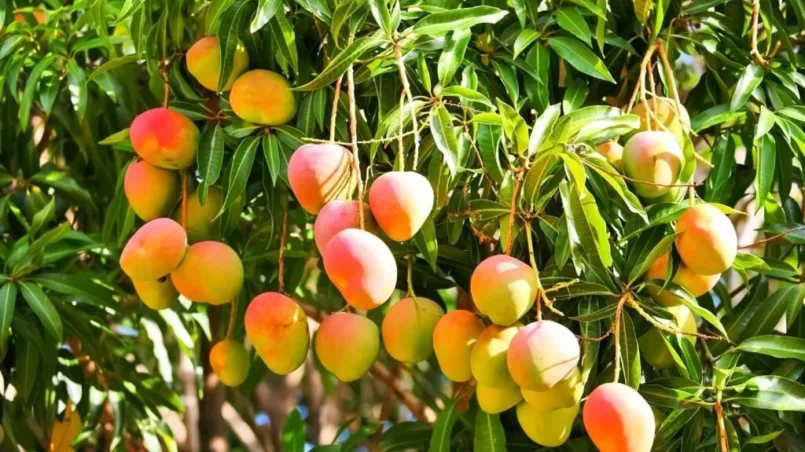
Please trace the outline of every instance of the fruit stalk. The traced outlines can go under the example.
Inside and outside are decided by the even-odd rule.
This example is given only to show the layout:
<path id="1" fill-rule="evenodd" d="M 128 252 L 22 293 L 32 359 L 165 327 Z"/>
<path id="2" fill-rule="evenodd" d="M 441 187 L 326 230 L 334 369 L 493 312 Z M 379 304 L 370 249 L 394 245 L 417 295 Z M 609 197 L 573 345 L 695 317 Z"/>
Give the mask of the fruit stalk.
<path id="1" fill-rule="evenodd" d="M 364 208 L 363 204 L 364 194 L 364 185 L 360 170 L 357 131 L 356 106 L 354 79 L 354 70 L 351 64 L 347 72 L 347 79 L 349 103 L 350 128 L 351 144 L 353 155 L 353 170 L 357 179 L 359 215 L 359 224 L 361 230 L 365 230 Z"/>
<path id="2" fill-rule="evenodd" d="M 396 42 L 394 45 L 394 52 L 401 79 L 402 87 L 402 92 L 408 99 L 410 110 L 412 125 L 412 129 L 415 134 L 418 130 L 418 127 L 416 117 L 416 113 L 414 109 L 414 102 L 409 83 L 400 47 Z M 416 134 L 414 137 L 414 143 L 413 170 L 416 170 L 418 165 L 419 151 L 419 145 Z M 398 131 L 401 137 L 403 133 L 402 128 Z M 403 113 L 402 109 L 403 107 L 401 102 L 401 116 Z"/>
<path id="3" fill-rule="evenodd" d="M 628 292 L 622 296 L 618 302 L 615 313 L 615 317 L 613 326 L 614 344 L 614 350 L 615 354 L 614 359 L 613 383 L 618 383 L 620 377 L 621 365 L 620 360 L 621 356 L 620 335 L 620 325 L 623 308 L 629 298 L 629 294 Z"/>
<path id="4" fill-rule="evenodd" d="M 725 416 L 722 404 L 721 405 L 722 391 L 718 389 L 716 396 L 716 402 L 714 406 L 715 411 L 718 425 L 718 429 L 719 437 L 720 448 L 722 452 L 728 452 L 729 450 L 727 438 L 727 433 L 725 423 Z"/>
<path id="5" fill-rule="evenodd" d="M 280 293 L 284 293 L 284 256 L 287 243 L 287 234 L 288 212 L 288 198 L 287 191 L 283 197 L 283 217 L 281 231 L 278 260 L 278 290 Z"/>
<path id="6" fill-rule="evenodd" d="M 330 130 L 329 141 L 333 143 L 335 139 L 336 121 L 337 117 L 338 105 L 340 97 L 342 81 L 343 81 L 343 73 L 338 79 L 335 86 L 334 99 L 333 99 L 331 115 L 330 120 Z"/>
<path id="7" fill-rule="evenodd" d="M 226 336 L 226 340 L 231 339 L 234 328 L 235 323 L 235 319 L 237 316 L 237 305 L 238 299 L 237 297 L 232 300 L 231 306 L 231 310 L 227 329 Z"/>
<path id="8" fill-rule="evenodd" d="M 644 310 L 633 298 L 629 297 L 628 300 L 628 304 L 653 326 L 658 329 L 671 334 L 682 334 L 682 335 L 698 337 L 707 340 L 727 340 L 723 337 L 719 336 L 715 336 L 697 333 L 689 333 L 677 328 L 673 328 L 658 321 Z"/>
<path id="9" fill-rule="evenodd" d="M 513 243 L 512 242 L 512 237 L 514 230 L 515 215 L 517 203 L 516 204 L 523 176 L 523 172 L 519 170 L 516 170 L 517 174 L 514 188 L 512 194 L 511 205 L 509 215 L 509 232 L 507 236 L 504 251 L 505 255 L 510 255 Z"/>
<path id="10" fill-rule="evenodd" d="M 655 47 L 652 42 L 649 46 L 643 59 L 640 66 L 640 71 L 635 88 L 630 99 L 625 112 L 628 113 L 632 110 L 636 100 L 638 92 L 643 86 L 648 65 L 655 50 Z"/>

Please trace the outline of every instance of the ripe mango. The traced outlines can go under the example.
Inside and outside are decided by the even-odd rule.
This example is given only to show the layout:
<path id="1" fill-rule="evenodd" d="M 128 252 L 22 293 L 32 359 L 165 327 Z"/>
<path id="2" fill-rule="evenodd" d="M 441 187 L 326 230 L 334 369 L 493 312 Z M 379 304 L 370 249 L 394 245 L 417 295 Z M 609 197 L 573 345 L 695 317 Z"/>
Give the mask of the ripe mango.
<path id="1" fill-rule="evenodd" d="M 638 341 L 641 356 L 652 366 L 657 369 L 666 369 L 673 366 L 674 361 L 665 341 L 661 335 L 662 333 L 656 328 L 652 328 L 640 337 Z M 674 328 L 678 328 L 687 333 L 693 334 L 697 332 L 697 325 L 695 316 L 687 306 L 682 305 L 666 307 L 673 314 L 675 318 L 674 322 L 669 325 Z M 684 336 L 695 344 L 696 336 Z"/>
<path id="2" fill-rule="evenodd" d="M 622 171 L 622 167 L 623 147 L 617 141 L 609 141 L 598 144 L 595 149 L 598 153 L 605 157 L 610 164 L 618 171 Z"/>
<path id="3" fill-rule="evenodd" d="M 732 266 L 737 255 L 737 236 L 734 228 L 728 217 L 717 208 L 708 204 L 698 204 L 687 209 L 677 222 L 675 232 L 680 234 L 675 241 L 676 248 L 684 264 L 694 272 L 703 275 L 711 275 L 720 274 Z"/>
<path id="4" fill-rule="evenodd" d="M 211 366 L 214 372 L 221 382 L 227 386 L 233 387 L 238 386 L 244 382 L 248 376 L 250 368 L 250 356 L 243 345 L 239 342 L 227 339 L 215 344 L 210 351 L 209 357 Z"/>
<path id="5" fill-rule="evenodd" d="M 199 130 L 191 120 L 179 112 L 166 108 L 161 107 L 147 110 L 136 117 L 130 126 L 129 134 L 132 145 L 136 153 L 146 162 L 157 167 L 168 169 L 184 169 L 195 163 L 200 136 Z"/>
<path id="6" fill-rule="evenodd" d="M 456 382 L 465 382 L 472 379 L 470 360 L 471 353 L 477 339 L 485 328 L 483 322 L 472 312 L 465 310 L 454 310 L 446 314 L 437 322 L 433 334 L 433 345 L 436 357 L 442 372 L 449 380 Z"/>
<path id="7" fill-rule="evenodd" d="M 472 349 L 470 361 L 472 373 L 479 384 L 500 388 L 511 388 L 516 385 L 507 368 L 506 357 L 510 344 L 522 325 L 518 323 L 507 327 L 496 325 L 490 325 L 479 335 Z"/>
<path id="8" fill-rule="evenodd" d="M 198 40 L 186 53 L 188 71 L 201 85 L 212 91 L 218 91 L 221 66 L 221 56 L 219 42 L 217 36 L 209 36 Z M 230 90 L 238 77 L 248 69 L 249 57 L 244 45 L 239 39 L 235 51 L 232 71 L 222 91 Z"/>
<path id="9" fill-rule="evenodd" d="M 288 163 L 288 179 L 290 187 L 300 205 L 308 212 L 317 215 L 324 205 L 333 200 L 349 198 L 354 189 L 356 181 L 352 176 L 352 154 L 345 148 L 336 144 L 309 144 L 299 147 L 291 156 Z"/>
<path id="10" fill-rule="evenodd" d="M 428 359 L 433 352 L 433 333 L 437 323 L 444 314 L 443 309 L 436 303 L 429 299 L 423 297 L 405 298 L 393 304 L 382 321 L 381 331 L 384 345 L 387 352 L 396 360 L 406 363 L 416 363 Z"/>
<path id="11" fill-rule="evenodd" d="M 428 179 L 418 173 L 412 171 L 404 172 L 395 171 L 386 173 L 378 177 L 372 184 L 369 191 L 369 203 L 372 213 L 378 224 L 388 237 L 395 241 L 400 242 L 409 240 L 418 232 L 429 216 L 433 208 L 434 202 L 434 194 L 433 189 Z"/>
<path id="12" fill-rule="evenodd" d="M 360 227 L 359 210 L 359 206 L 358 201 L 337 199 L 328 202 L 319 212 L 314 223 L 313 233 L 315 242 L 320 253 L 323 253 L 330 240 L 338 233 L 346 229 Z M 366 231 L 376 235 L 378 228 L 373 218 L 368 204 L 364 202 L 364 224 Z"/>
<path id="13" fill-rule="evenodd" d="M 131 279 L 144 281 L 155 280 L 167 275 L 179 265 L 185 255 L 187 248 L 187 239 L 185 231 L 180 224 L 168 218 L 158 218 L 147 223 L 137 230 L 124 247 L 120 259 L 121 268 Z"/>
<path id="14" fill-rule="evenodd" d="M 167 216 L 176 204 L 180 195 L 180 180 L 179 175 L 176 171 L 168 170 L 151 165 L 143 161 L 136 161 L 129 166 L 124 176 L 124 192 L 132 208 L 137 216 L 145 221 Z"/>
<path id="15" fill-rule="evenodd" d="M 653 444 L 655 433 L 654 415 L 650 407 L 639 393 L 630 387 L 619 383 L 606 383 L 593 390 L 586 400 L 583 412 L 583 422 L 588 435 L 597 448 L 602 452 L 649 452 Z"/>
<path id="16" fill-rule="evenodd" d="M 651 125 L 650 130 L 670 132 L 677 139 L 679 143 L 683 143 L 684 138 L 691 126 L 690 122 L 690 118 L 686 109 L 682 105 L 679 116 L 677 113 L 676 103 L 673 99 L 662 97 L 654 97 L 645 102 L 641 102 L 635 106 L 631 113 L 638 115 L 641 121 L 640 130 L 645 131 L 649 130 L 648 124 Z M 651 117 L 646 109 L 648 103 L 655 117 Z M 660 124 L 665 125 L 664 129 Z"/>
<path id="17" fill-rule="evenodd" d="M 296 114 L 296 100 L 288 80 L 281 75 L 267 70 L 258 69 L 244 73 L 233 84 L 229 98 L 232 109 L 237 116 L 246 121 L 256 124 L 270 126 L 278 126 L 289 122 Z"/>
<path id="18" fill-rule="evenodd" d="M 665 194 L 671 189 L 670 185 L 677 184 L 684 161 L 684 156 L 680 145 L 671 133 L 659 131 L 649 131 L 636 133 L 628 140 L 623 150 L 623 168 L 626 175 L 634 180 L 648 183 L 632 182 L 636 193 L 645 198 L 655 198 Z"/>
<path id="19" fill-rule="evenodd" d="M 579 341 L 569 329 L 558 323 L 547 320 L 540 320 L 527 325 L 518 331 L 512 340 L 507 353 L 507 364 L 509 373 L 517 384 L 524 389 L 539 391 L 547 391 L 563 380 L 571 376 L 578 364 L 580 353 Z"/>
<path id="20" fill-rule="evenodd" d="M 518 405 L 516 410 L 518 422 L 523 430 L 530 439 L 541 446 L 550 447 L 558 447 L 565 443 L 569 437 L 572 429 L 573 423 L 578 413 L 580 408 L 578 404 L 572 406 L 551 411 L 543 411 L 536 409 L 524 401 Z"/>
<path id="21" fill-rule="evenodd" d="M 358 314 L 345 312 L 338 312 L 329 316 L 321 323 L 314 340 L 316 353 L 322 365 L 340 380 L 346 382 L 355 381 L 368 372 L 378 356 L 380 348 L 380 336 L 378 328 L 371 320 Z"/>
<path id="22" fill-rule="evenodd" d="M 581 373 L 577 367 L 570 376 L 560 381 L 547 391 L 537 391 L 522 389 L 522 393 L 523 397 L 528 404 L 536 410 L 543 411 L 551 411 L 562 408 L 568 408 L 579 404 L 583 393 L 584 387 L 581 376 Z"/>
<path id="23" fill-rule="evenodd" d="M 518 387 L 515 386 L 507 388 L 497 388 L 480 384 L 476 387 L 476 394 L 479 406 L 482 410 L 490 414 L 495 414 L 503 412 L 515 406 L 523 399 Z"/>
<path id="24" fill-rule="evenodd" d="M 179 266 L 171 272 L 171 279 L 178 292 L 192 301 L 217 305 L 228 303 L 237 297 L 242 287 L 244 276 L 242 263 L 236 252 L 226 244 L 214 241 L 205 241 L 194 244 L 188 248 L 186 255 Z"/>
<path id="25" fill-rule="evenodd" d="M 223 205 L 224 198 L 223 191 L 220 186 L 213 186 L 208 189 L 207 198 L 205 204 L 201 205 L 197 192 L 190 194 L 187 201 L 187 233 L 189 243 L 220 239 L 221 235 L 221 217 L 215 218 Z M 181 208 L 177 208 L 173 218 L 177 221 L 181 221 L 182 213 Z"/>
<path id="26" fill-rule="evenodd" d="M 136 292 L 142 301 L 150 308 L 154 310 L 160 310 L 169 308 L 174 301 L 178 299 L 179 295 L 178 291 L 174 287 L 169 277 L 166 276 L 156 280 L 146 280 L 142 281 L 136 280 L 132 280 Z"/>
<path id="27" fill-rule="evenodd" d="M 247 336 L 258 354 L 272 373 L 283 375 L 287 375 L 301 366 L 304 362 L 309 348 L 310 338 L 306 314 L 300 306 L 290 298 L 278 292 L 266 292 L 255 297 L 247 308 L 244 321 Z"/>
<path id="28" fill-rule="evenodd" d="M 490 318 L 493 323 L 500 325 L 511 325 L 524 315 L 533 305 L 537 294 L 537 285 L 536 274 L 530 266 L 517 259 L 503 254 L 489 257 L 481 262 L 472 273 L 470 284 L 470 291 L 473 299 L 479 311 Z"/>
<path id="29" fill-rule="evenodd" d="M 692 271 L 685 264 L 680 263 L 672 280 L 673 283 L 685 289 L 697 298 L 709 292 L 717 283 L 720 277 L 720 274 L 710 275 L 701 275 Z M 665 280 L 667 273 L 669 262 L 669 253 L 664 253 L 648 269 L 645 276 L 646 281 L 657 280 Z M 660 290 L 656 287 L 649 287 L 648 290 L 653 299 L 665 307 L 679 305 L 683 302 L 680 298 L 665 290 Z"/>

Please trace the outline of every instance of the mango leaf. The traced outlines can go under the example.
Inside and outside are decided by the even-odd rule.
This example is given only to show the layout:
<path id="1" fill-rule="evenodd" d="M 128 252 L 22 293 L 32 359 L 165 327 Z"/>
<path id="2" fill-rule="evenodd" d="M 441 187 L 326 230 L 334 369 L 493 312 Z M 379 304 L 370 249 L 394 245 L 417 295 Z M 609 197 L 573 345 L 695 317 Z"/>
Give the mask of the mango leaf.
<path id="1" fill-rule="evenodd" d="M 221 55 L 218 88 L 219 92 L 223 90 L 229 79 L 233 69 L 235 54 L 239 41 L 238 34 L 242 29 L 247 17 L 254 3 L 242 1 L 232 5 L 225 10 L 221 18 L 217 33 L 220 55 Z"/>
<path id="2" fill-rule="evenodd" d="M 569 36 L 555 36 L 548 38 L 549 45 L 555 52 L 572 66 L 581 72 L 595 78 L 613 83 L 616 83 L 605 64 L 587 47 L 577 39 Z"/>
<path id="3" fill-rule="evenodd" d="M 497 99 L 498 107 L 501 113 L 501 117 L 503 121 L 503 127 L 506 137 L 512 145 L 512 149 L 519 155 L 523 155 L 528 148 L 529 139 L 527 126 L 524 120 L 517 110 L 507 104 L 499 99 Z"/>
<path id="4" fill-rule="evenodd" d="M 486 124 L 480 124 L 478 126 L 475 138 L 480 153 L 483 166 L 490 178 L 497 183 L 502 183 L 504 179 L 505 175 L 501 166 L 498 149 L 501 139 L 502 132 L 500 127 L 493 126 Z"/>
<path id="5" fill-rule="evenodd" d="M 453 32 L 439 58 L 437 71 L 439 82 L 443 87 L 447 86 L 464 60 L 466 50 L 472 35 L 468 30 L 458 30 Z"/>
<path id="6" fill-rule="evenodd" d="M 735 111 L 744 107 L 746 103 L 749 99 L 752 93 L 760 84 L 763 80 L 764 74 L 764 69 L 755 63 L 750 63 L 744 70 L 736 85 L 730 104 L 729 111 Z"/>
<path id="7" fill-rule="evenodd" d="M 273 19 L 269 23 L 269 29 L 271 33 L 273 43 L 277 45 L 284 59 L 289 62 L 294 72 L 298 74 L 299 70 L 298 54 L 296 44 L 296 35 L 293 28 L 286 17 L 284 13 L 274 15 Z"/>
<path id="8" fill-rule="evenodd" d="M 458 143 L 450 115 L 444 105 L 440 104 L 431 109 L 430 118 L 430 127 L 432 136 L 437 147 L 444 157 L 444 160 L 450 170 L 451 176 L 455 176 L 459 168 L 458 163 L 459 150 Z"/>
<path id="9" fill-rule="evenodd" d="M 42 323 L 45 328 L 57 341 L 61 341 L 63 337 L 63 327 L 61 319 L 51 301 L 38 285 L 28 282 L 20 282 L 19 286 L 21 293 L 31 309 L 36 315 Z"/>
<path id="10" fill-rule="evenodd" d="M 376 22 L 381 28 L 387 37 L 391 38 L 396 28 L 396 26 L 392 24 L 391 14 L 388 8 L 386 0 L 369 0 L 369 4 L 370 10 Z"/>
<path id="11" fill-rule="evenodd" d="M 577 37 L 584 41 L 588 46 L 592 46 L 592 37 L 590 29 L 581 12 L 580 8 L 576 7 L 561 7 L 555 12 L 558 25 L 563 29 L 567 31 L 573 36 Z"/>
<path id="12" fill-rule="evenodd" d="M 425 222 L 421 228 L 414 237 L 414 241 L 419 251 L 425 258 L 429 264 L 432 271 L 436 272 L 436 266 L 438 254 L 438 245 L 435 226 L 432 216 L 425 221 Z"/>
<path id="13" fill-rule="evenodd" d="M 771 134 L 763 135 L 757 148 L 756 172 L 755 181 L 757 192 L 757 200 L 766 200 L 771 190 L 775 175 L 775 165 L 777 158 L 777 151 L 775 141 Z M 763 204 L 758 203 L 757 209 L 761 208 Z"/>
<path id="14" fill-rule="evenodd" d="M 540 150 L 542 145 L 550 134 L 561 113 L 559 104 L 555 104 L 547 107 L 535 122 L 531 132 L 528 147 L 528 156 L 534 155 L 536 153 Z"/>
<path id="15" fill-rule="evenodd" d="M 405 422 L 397 423 L 384 432 L 383 436 L 380 442 L 380 452 L 400 452 L 410 450 L 423 450 L 428 446 L 429 440 L 433 431 L 433 425 L 423 420 L 418 422 Z"/>
<path id="16" fill-rule="evenodd" d="M 0 350 L 6 351 L 6 346 L 10 333 L 11 323 L 14 316 L 17 293 L 17 288 L 16 284 L 12 282 L 9 282 L 0 287 Z"/>
<path id="17" fill-rule="evenodd" d="M 286 419 L 282 428 L 282 450 L 292 452 L 303 452 L 305 449 L 305 423 L 298 409 L 294 409 Z"/>
<path id="18" fill-rule="evenodd" d="M 794 411 L 805 412 L 805 386 L 795 381 L 777 376 L 757 376 L 743 383 L 738 394 L 724 398 L 724 402 L 734 403 L 753 408 L 778 411 Z"/>
<path id="19" fill-rule="evenodd" d="M 540 35 L 538 31 L 531 29 L 527 28 L 522 30 L 521 30 L 516 39 L 513 48 L 513 53 L 512 58 L 516 59 L 518 55 L 530 45 L 538 39 Z"/>
<path id="20" fill-rule="evenodd" d="M 641 24 L 645 26 L 648 22 L 650 17 L 651 12 L 654 7 L 654 0 L 634 0 L 634 8 L 635 14 Z"/>
<path id="21" fill-rule="evenodd" d="M 796 337 L 775 335 L 762 335 L 748 338 L 736 347 L 736 350 L 761 354 L 783 359 L 795 359 L 805 362 L 805 339 Z"/>
<path id="22" fill-rule="evenodd" d="M 36 63 L 28 76 L 20 103 L 19 108 L 19 120 L 23 127 L 27 129 L 33 102 L 41 76 L 53 63 L 57 59 L 58 55 L 54 54 L 50 54 Z"/>
<path id="23" fill-rule="evenodd" d="M 368 51 L 377 48 L 385 42 L 386 38 L 376 34 L 357 39 L 332 58 L 332 59 L 325 69 L 315 78 L 311 81 L 294 89 L 300 91 L 312 91 L 328 85 L 337 80 L 343 74 L 347 71 L 348 67 L 354 63 L 359 57 Z"/>
<path id="24" fill-rule="evenodd" d="M 476 411 L 475 425 L 475 431 L 473 444 L 476 451 L 495 452 L 502 452 L 506 451 L 506 438 L 502 423 L 501 423 L 499 414 L 489 414 L 480 409 Z"/>
<path id="25" fill-rule="evenodd" d="M 652 282 L 647 284 L 654 287 L 657 290 L 667 291 L 681 300 L 683 304 L 705 321 L 714 327 L 723 336 L 728 339 L 733 337 L 733 332 L 721 322 L 716 315 L 699 305 L 696 299 L 685 290 L 681 288 L 672 282 L 667 282 L 664 287 Z"/>
<path id="26" fill-rule="evenodd" d="M 224 131 L 218 123 L 214 125 L 209 125 L 202 131 L 197 154 L 197 163 L 199 175 L 203 182 L 198 189 L 198 196 L 202 206 L 206 201 L 207 192 L 209 187 L 217 182 L 223 162 L 224 154 Z"/>
<path id="27" fill-rule="evenodd" d="M 473 102 L 481 103 L 494 109 L 495 105 L 485 96 L 479 92 L 475 90 L 457 85 L 452 85 L 445 88 L 440 92 L 440 97 L 456 97 L 468 103 Z"/>
<path id="28" fill-rule="evenodd" d="M 638 388 L 640 384 L 641 370 L 640 355 L 637 338 L 632 320 L 628 312 L 625 309 L 621 314 L 620 330 L 621 368 L 623 373 L 624 383 L 634 389 Z"/>
<path id="29" fill-rule="evenodd" d="M 277 12 L 282 4 L 282 0 L 259 0 L 256 12 L 250 23 L 250 27 L 249 29 L 251 33 L 255 33 L 268 23 Z"/>
<path id="30" fill-rule="evenodd" d="M 223 205 L 217 215 L 219 216 L 231 207 L 239 196 L 244 193 L 252 169 L 257 148 L 260 144 L 260 137 L 249 137 L 241 141 L 233 156 L 228 179 L 227 189 Z"/>
<path id="31" fill-rule="evenodd" d="M 629 285 L 631 285 L 648 270 L 649 267 L 663 254 L 667 252 L 671 247 L 678 234 L 672 234 L 666 236 L 656 244 L 646 256 L 638 261 L 638 265 L 633 268 L 629 276 Z"/>
<path id="32" fill-rule="evenodd" d="M 428 452 L 450 452 L 450 447 L 453 427 L 458 417 L 457 400 L 451 400 L 439 414 L 429 443 Z"/>
<path id="33" fill-rule="evenodd" d="M 414 26 L 412 32 L 419 35 L 425 35 L 430 36 L 443 34 L 448 32 L 468 29 L 479 24 L 495 24 L 508 14 L 508 11 L 504 11 L 490 6 L 476 6 L 474 7 L 457 9 L 433 13 L 426 16 L 418 21 Z"/>

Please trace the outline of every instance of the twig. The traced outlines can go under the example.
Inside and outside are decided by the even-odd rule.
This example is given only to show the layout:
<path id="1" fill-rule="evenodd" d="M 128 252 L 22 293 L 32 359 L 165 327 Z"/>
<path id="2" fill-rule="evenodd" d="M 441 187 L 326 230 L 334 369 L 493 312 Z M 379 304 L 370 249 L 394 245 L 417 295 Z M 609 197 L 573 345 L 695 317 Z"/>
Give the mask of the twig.
<path id="1" fill-rule="evenodd" d="M 764 244 L 778 239 L 783 237 L 789 234 L 800 231 L 805 230 L 805 226 L 800 226 L 774 235 L 770 237 L 761 240 L 745 245 L 739 246 L 738 249 L 742 249 L 753 248 Z"/>
<path id="2" fill-rule="evenodd" d="M 665 71 L 666 75 L 667 84 L 675 103 L 677 119 L 682 127 L 684 132 L 687 133 L 688 124 L 685 124 L 682 120 L 682 114 L 683 108 L 680 99 L 674 75 L 673 74 L 673 69 L 669 61 L 662 41 L 658 40 L 656 47 Z"/>
<path id="3" fill-rule="evenodd" d="M 329 142 L 334 142 L 335 138 L 336 123 L 337 117 L 338 106 L 340 95 L 343 77 L 343 73 L 338 79 L 335 86 L 334 99 L 333 99 L 331 115 L 330 122 L 330 131 Z"/>
<path id="4" fill-rule="evenodd" d="M 753 0 L 752 5 L 752 17 L 750 29 L 750 53 L 756 63 L 762 66 L 766 66 L 769 62 L 761 55 L 757 48 L 758 31 L 759 21 L 759 8 L 760 10 L 759 0 Z"/>
<path id="5" fill-rule="evenodd" d="M 532 236 L 532 230 L 530 222 L 525 222 L 528 249 L 529 253 L 529 261 L 534 272 L 537 283 L 537 291 L 538 291 L 535 304 L 536 306 L 536 319 L 540 322 L 542 319 L 542 312 L 541 308 L 542 304 L 542 298 L 544 294 L 539 276 L 539 271 L 536 264 Z"/>
<path id="6" fill-rule="evenodd" d="M 410 107 L 410 111 L 412 123 L 412 128 L 415 132 L 418 130 L 416 115 L 414 108 L 414 102 L 409 83 L 400 47 L 396 42 L 394 45 L 394 53 L 400 75 L 403 92 L 407 97 Z M 419 144 L 416 136 L 414 138 L 414 144 L 413 169 L 416 170 L 418 166 L 419 152 Z"/>
<path id="7" fill-rule="evenodd" d="M 518 171 L 516 176 L 515 185 L 513 189 L 509 217 L 509 231 L 506 240 L 505 248 L 504 253 L 510 256 L 513 242 L 512 237 L 514 230 L 515 213 L 517 208 L 517 199 L 523 176 L 523 171 Z"/>
<path id="8" fill-rule="evenodd" d="M 284 293 L 284 288 L 285 284 L 284 277 L 284 258 L 287 241 L 288 206 L 287 192 L 285 193 L 283 204 L 283 219 L 282 223 L 280 241 L 278 261 L 278 288 L 279 292 Z"/>
<path id="9" fill-rule="evenodd" d="M 729 452 L 725 422 L 725 416 L 722 404 L 721 403 L 722 395 L 722 391 L 719 389 L 716 394 L 716 401 L 714 407 L 717 419 L 718 426 L 720 447 L 722 452 Z"/>
<path id="10" fill-rule="evenodd" d="M 628 303 L 634 309 L 653 326 L 656 328 L 671 334 L 679 334 L 689 336 L 698 337 L 707 340 L 727 340 L 723 337 L 697 333 L 690 333 L 662 324 L 649 314 L 633 299 L 629 296 Z"/>
<path id="11" fill-rule="evenodd" d="M 623 295 L 618 302 L 615 313 L 614 323 L 612 329 L 614 336 L 614 349 L 615 354 L 614 369 L 614 377 L 613 382 L 617 383 L 619 381 L 621 368 L 620 360 L 621 356 L 620 335 L 620 325 L 623 308 L 629 297 L 629 292 Z"/>
<path id="12" fill-rule="evenodd" d="M 163 87 L 163 100 L 162 107 L 167 109 L 169 101 L 170 93 L 169 79 L 167 69 L 162 69 Z"/>
<path id="13" fill-rule="evenodd" d="M 360 144 L 372 144 L 379 143 L 381 144 L 397 140 L 402 136 L 403 137 L 411 135 L 415 135 L 420 131 L 416 130 L 412 130 L 401 134 L 378 139 L 364 140 L 358 140 L 357 143 Z M 332 140 L 328 140 L 310 137 L 303 137 L 301 140 L 305 142 L 316 143 L 332 143 L 337 144 L 348 147 L 352 145 L 352 142 L 344 142 Z"/>
<path id="14" fill-rule="evenodd" d="M 600 342 L 606 339 L 610 336 L 611 336 L 613 332 L 613 328 L 611 328 L 605 332 L 602 336 L 594 338 L 579 335 L 575 335 L 577 338 L 583 341 L 592 342 Z"/>
<path id="15" fill-rule="evenodd" d="M 650 45 L 645 54 L 641 62 L 640 69 L 640 73 L 638 76 L 637 83 L 631 97 L 626 109 L 625 108 L 625 113 L 629 113 L 632 109 L 636 100 L 637 94 L 644 82 L 645 75 L 647 67 L 654 52 L 654 46 Z"/>
<path id="16" fill-rule="evenodd" d="M 356 106 L 354 76 L 354 70 L 351 64 L 347 72 L 347 77 L 349 104 L 350 128 L 351 143 L 353 155 L 353 168 L 357 181 L 358 195 L 359 217 L 359 224 L 361 229 L 365 230 L 364 208 L 363 204 L 364 194 L 364 186 L 360 170 L 358 142 L 357 141 L 357 127 Z"/>
<path id="17" fill-rule="evenodd" d="M 405 158 L 404 138 L 402 134 L 404 129 L 404 117 L 405 91 L 403 90 L 400 95 L 399 108 L 399 117 L 398 140 L 398 159 L 400 163 L 400 170 L 403 171 L 405 170 Z M 413 170 L 416 171 L 416 166 L 414 166 Z"/>
<path id="18" fill-rule="evenodd" d="M 582 157 L 581 160 L 585 165 L 593 167 L 601 171 L 614 177 L 618 177 L 631 182 L 636 183 L 653 186 L 664 187 L 683 187 L 692 188 L 701 185 L 696 183 L 688 184 L 664 184 L 652 182 L 644 181 L 632 178 L 619 173 L 610 171 L 595 164 L 590 162 L 585 158 Z"/>

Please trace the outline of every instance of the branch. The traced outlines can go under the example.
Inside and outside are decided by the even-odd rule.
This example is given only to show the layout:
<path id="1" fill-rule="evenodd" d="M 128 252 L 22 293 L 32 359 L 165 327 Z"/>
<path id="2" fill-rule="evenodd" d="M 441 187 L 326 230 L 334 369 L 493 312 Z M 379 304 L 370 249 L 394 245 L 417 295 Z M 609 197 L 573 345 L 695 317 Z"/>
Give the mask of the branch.
<path id="1" fill-rule="evenodd" d="M 615 356 L 614 367 L 614 378 L 613 382 L 617 383 L 619 381 L 621 368 L 620 359 L 621 352 L 620 341 L 620 325 L 623 308 L 629 296 L 628 291 L 625 295 L 624 293 L 618 302 L 615 313 L 615 317 L 613 327 Z"/>
<path id="2" fill-rule="evenodd" d="M 752 5 L 752 19 L 750 29 L 750 53 L 756 63 L 762 66 L 768 65 L 769 63 L 760 53 L 757 48 L 757 44 L 759 23 L 759 0 L 753 0 Z"/>
<path id="3" fill-rule="evenodd" d="M 805 226 L 799 226 L 801 227 L 794 228 L 790 230 L 785 231 L 764 239 L 745 245 L 739 246 L 738 249 L 744 249 L 757 247 L 764 244 L 778 239 L 786 236 L 789 234 L 800 231 L 805 230 Z"/>

